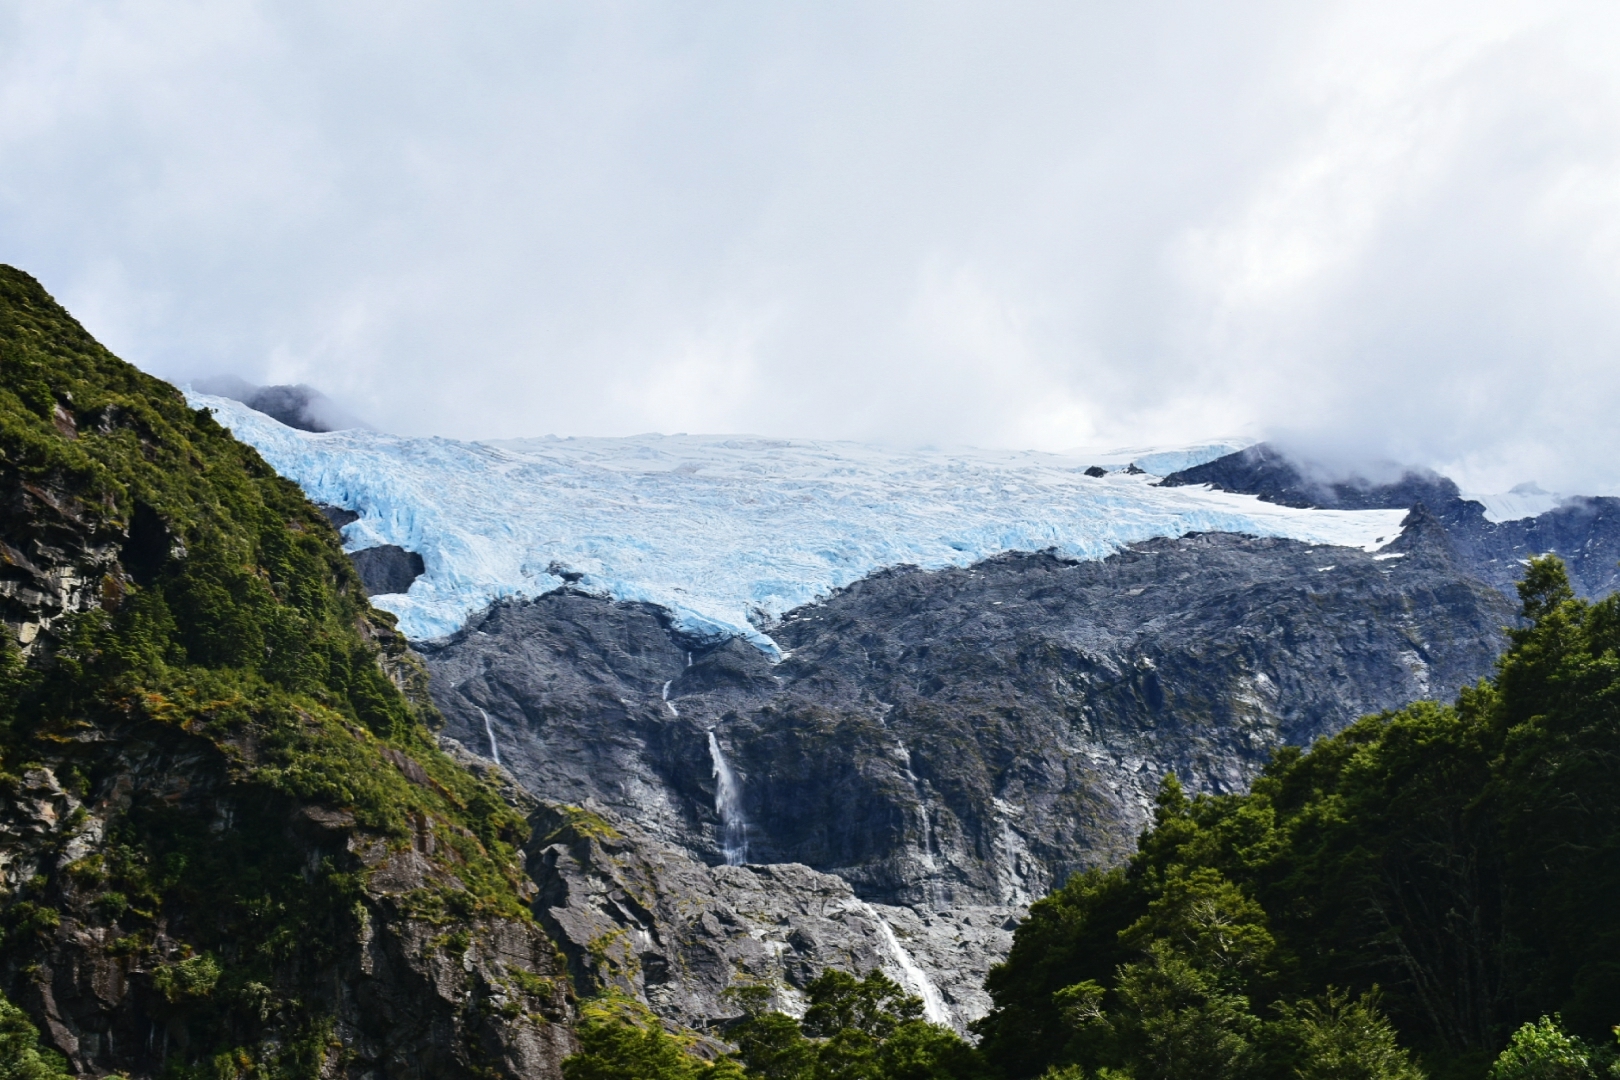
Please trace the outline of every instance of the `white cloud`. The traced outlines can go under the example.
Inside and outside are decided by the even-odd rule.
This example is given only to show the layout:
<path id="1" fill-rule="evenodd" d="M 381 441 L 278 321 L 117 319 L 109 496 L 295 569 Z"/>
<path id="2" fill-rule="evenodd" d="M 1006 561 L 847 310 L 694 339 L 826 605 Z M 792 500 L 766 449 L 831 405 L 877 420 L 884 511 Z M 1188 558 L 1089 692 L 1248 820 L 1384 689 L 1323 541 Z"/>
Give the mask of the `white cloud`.
<path id="1" fill-rule="evenodd" d="M 251 379 L 312 382 L 387 429 L 478 436 L 701 430 L 1053 448 L 1246 433 L 1282 435 L 1326 455 L 1392 455 L 1456 469 L 1477 488 L 1533 479 L 1563 490 L 1620 490 L 1620 362 L 1620 12 L 1599 3 L 1258 3 L 526 4 L 185 2 L 156 0 L 47 5 L 0 1 L 0 258 L 33 272 L 120 354 L 169 377 L 226 369 Z"/>

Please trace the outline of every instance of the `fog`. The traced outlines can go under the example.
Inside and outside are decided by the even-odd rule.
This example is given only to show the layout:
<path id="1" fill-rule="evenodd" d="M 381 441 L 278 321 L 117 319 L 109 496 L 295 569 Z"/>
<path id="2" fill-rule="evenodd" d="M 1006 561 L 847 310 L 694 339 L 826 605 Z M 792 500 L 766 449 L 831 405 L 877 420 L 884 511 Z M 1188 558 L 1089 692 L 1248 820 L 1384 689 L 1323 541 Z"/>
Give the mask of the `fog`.
<path id="1" fill-rule="evenodd" d="M 33 273 L 116 353 L 165 378 L 312 384 L 379 429 L 468 437 L 689 431 L 1052 449 L 1246 436 L 1275 438 L 1320 462 L 1399 461 L 1432 466 L 1483 492 L 1532 479 L 1558 491 L 1620 492 L 1620 8 L 1596 3 L 704 3 L 36 3 L 0 1 L 0 259 Z"/>

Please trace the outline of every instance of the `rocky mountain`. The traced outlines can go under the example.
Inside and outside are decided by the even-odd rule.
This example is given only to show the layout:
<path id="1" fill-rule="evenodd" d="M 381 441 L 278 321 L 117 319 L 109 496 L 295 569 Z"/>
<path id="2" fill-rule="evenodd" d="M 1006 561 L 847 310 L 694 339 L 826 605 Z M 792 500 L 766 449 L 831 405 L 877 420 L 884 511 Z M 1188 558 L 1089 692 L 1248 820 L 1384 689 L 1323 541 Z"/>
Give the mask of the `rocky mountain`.
<path id="1" fill-rule="evenodd" d="M 445 643 L 421 646 L 450 735 L 500 761 L 527 790 L 617 821 L 613 842 L 579 836 L 536 868 L 547 919 L 585 979 L 609 978 L 589 962 L 592 941 L 621 940 L 642 970 L 633 987 L 655 1006 L 687 1023 L 724 1014 L 720 982 L 669 950 L 684 941 L 758 980 L 802 987 L 829 950 L 865 960 L 883 935 L 859 904 L 880 905 L 903 950 L 874 953 L 898 975 L 914 960 L 959 1025 L 984 1011 L 979 977 L 1006 942 L 995 930 L 1074 871 L 1128 855 L 1161 776 L 1173 770 L 1197 791 L 1239 791 L 1279 744 L 1305 744 L 1364 715 L 1432 695 L 1448 695 L 1489 671 L 1513 611 L 1503 595 L 1460 572 L 1444 534 L 1419 527 L 1384 553 L 1218 533 L 1147 542 L 1101 562 L 1012 553 L 968 568 L 926 572 L 902 568 L 870 577 L 766 628 L 787 652 L 780 664 L 738 639 L 711 646 L 685 638 L 662 609 L 569 592 L 498 604 Z M 693 895 L 767 916 L 705 922 L 670 914 Z M 749 864 L 749 873 L 792 873 L 773 906 L 734 900 L 762 890 L 731 864 Z M 627 857 L 650 866 L 639 905 L 618 878 Z M 841 895 L 842 929 L 825 925 L 823 895 Z"/>
<path id="2" fill-rule="evenodd" d="M 1272 446 L 1260 444 L 1165 477 L 1164 486 L 1208 485 L 1219 490 L 1258 496 L 1261 500 L 1287 506 L 1344 509 L 1409 508 L 1421 505 L 1441 523 L 1466 572 L 1510 594 L 1529 557 L 1549 553 L 1561 555 L 1577 593 L 1586 599 L 1599 599 L 1620 588 L 1620 499 L 1609 497 L 1574 497 L 1539 515 L 1504 521 L 1489 521 L 1483 504 L 1462 496 L 1455 482 L 1426 470 L 1407 470 L 1398 480 L 1381 482 L 1355 477 L 1320 480 Z"/>
<path id="3" fill-rule="evenodd" d="M 323 432 L 366 427 L 364 423 L 350 414 L 320 391 L 305 384 L 260 386 L 229 375 L 194 380 L 192 385 L 203 392 L 235 400 L 294 429 L 311 432 Z"/>
<path id="4" fill-rule="evenodd" d="M 1271 447 L 1208 446 L 1097 459 L 976 452 L 899 452 L 842 444 L 699 437 L 466 444 L 355 432 L 301 434 L 220 399 L 197 399 L 324 505 L 377 603 L 396 612 L 426 664 L 448 736 L 512 779 L 511 797 L 532 802 L 527 866 L 539 889 L 533 910 L 561 947 L 579 988 L 630 993 L 671 1021 L 700 1029 L 737 1014 L 728 988 L 767 985 L 786 1008 L 825 966 L 881 967 L 959 1029 L 986 1009 L 982 980 L 1027 904 L 1081 869 L 1117 863 L 1132 850 L 1161 777 L 1172 771 L 1194 792 L 1240 792 L 1278 746 L 1309 744 L 1367 714 L 1453 693 L 1489 672 L 1516 610 L 1510 595 L 1524 556 L 1548 549 L 1567 555 L 1588 595 L 1610 588 L 1616 536 L 1607 500 L 1574 501 L 1533 519 L 1496 523 L 1443 476 L 1412 470 L 1396 481 L 1321 480 Z"/>
<path id="5" fill-rule="evenodd" d="M 573 1045 L 573 999 L 564 960 L 528 908 L 535 890 L 522 869 L 527 826 L 490 785 L 437 748 L 425 672 L 387 616 L 370 607 L 331 525 L 298 491 L 181 394 L 109 355 L 26 274 L 0 267 L 0 676 L 0 984 L 79 1076 L 555 1077 Z"/>

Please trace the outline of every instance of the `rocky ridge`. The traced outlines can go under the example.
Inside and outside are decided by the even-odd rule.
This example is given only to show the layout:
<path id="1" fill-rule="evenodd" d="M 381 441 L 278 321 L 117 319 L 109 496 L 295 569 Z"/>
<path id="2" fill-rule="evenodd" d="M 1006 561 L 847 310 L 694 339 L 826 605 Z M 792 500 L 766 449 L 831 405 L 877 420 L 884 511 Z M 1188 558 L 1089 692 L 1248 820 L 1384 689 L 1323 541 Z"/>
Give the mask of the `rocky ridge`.
<path id="1" fill-rule="evenodd" d="M 863 972 L 879 968 L 924 1000 L 928 1018 L 958 1026 L 990 1008 L 983 982 L 990 966 L 1006 954 L 1019 911 L 1004 906 L 974 905 L 928 910 L 861 900 L 843 878 L 794 863 L 735 865 L 704 863 L 682 848 L 657 842 L 623 820 L 553 803 L 538 810 L 529 854 L 531 875 L 545 883 L 535 905 L 549 931 L 562 945 L 581 993 L 616 991 L 644 1000 L 661 1015 L 684 1026 L 704 1031 L 738 1010 L 725 991 L 736 986 L 764 986 L 773 992 L 772 1006 L 796 1016 L 804 1012 L 804 987 L 827 967 Z"/>
<path id="2" fill-rule="evenodd" d="M 1533 556 L 1554 552 L 1564 560 L 1573 588 L 1585 599 L 1599 599 L 1620 588 L 1620 498 L 1572 496 L 1556 508 L 1535 516 L 1500 522 L 1487 520 L 1483 504 L 1463 497 L 1454 481 L 1427 470 L 1407 470 L 1395 481 L 1376 481 L 1353 475 L 1331 479 L 1317 478 L 1274 446 L 1260 444 L 1164 478 L 1164 486 L 1207 484 L 1219 490 L 1258 496 L 1261 500 L 1288 506 L 1358 510 L 1363 509 L 1421 507 L 1443 527 L 1461 569 L 1512 596 L 1526 560 Z"/>

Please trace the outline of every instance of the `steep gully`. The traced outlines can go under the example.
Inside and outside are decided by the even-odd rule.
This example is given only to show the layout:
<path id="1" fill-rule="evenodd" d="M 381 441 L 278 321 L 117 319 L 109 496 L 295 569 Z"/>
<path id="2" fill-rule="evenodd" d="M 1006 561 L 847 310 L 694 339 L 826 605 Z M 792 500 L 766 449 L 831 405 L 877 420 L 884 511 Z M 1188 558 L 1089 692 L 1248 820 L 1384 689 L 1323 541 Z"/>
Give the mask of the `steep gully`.
<path id="1" fill-rule="evenodd" d="M 1394 484 L 1317 484 L 1263 445 L 1165 481 L 1209 483 L 1291 505 L 1412 507 L 1400 539 L 1379 553 L 1223 534 L 1141 543 L 1103 562 L 1070 563 L 1048 554 L 1007 555 L 964 569 L 924 573 L 901 567 L 869 577 L 766 628 L 788 653 L 776 666 L 747 644 L 685 641 L 660 609 L 565 591 L 490 608 L 449 641 L 422 646 L 450 738 L 487 749 L 526 790 L 543 801 L 530 862 L 543 891 L 536 908 L 568 954 L 582 991 L 616 984 L 678 1022 L 700 1027 L 734 1012 L 722 992 L 741 981 L 773 985 L 784 1008 L 823 966 L 883 967 L 925 1001 L 930 1015 L 960 1027 L 989 1007 L 979 984 L 1006 947 L 1020 909 L 1075 871 L 1128 854 L 1160 776 L 1171 770 L 1196 791 L 1240 790 L 1278 744 L 1305 744 L 1363 714 L 1450 693 L 1488 672 L 1514 610 L 1508 594 L 1524 556 L 1548 549 L 1565 554 L 1584 593 L 1608 592 L 1620 543 L 1614 500 L 1580 500 L 1529 521 L 1492 524 L 1443 477 L 1411 472 Z"/>

